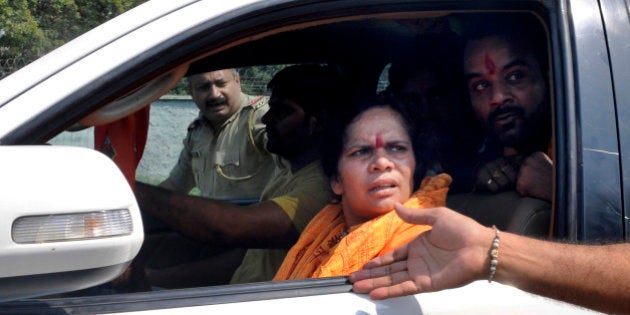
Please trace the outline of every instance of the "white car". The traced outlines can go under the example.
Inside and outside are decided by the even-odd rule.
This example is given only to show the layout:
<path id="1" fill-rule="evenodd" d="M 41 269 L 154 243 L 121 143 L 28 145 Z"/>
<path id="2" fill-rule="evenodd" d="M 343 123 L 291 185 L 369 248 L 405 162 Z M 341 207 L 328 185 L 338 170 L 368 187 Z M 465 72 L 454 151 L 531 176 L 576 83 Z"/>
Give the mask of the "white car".
<path id="1" fill-rule="evenodd" d="M 630 30 L 627 2 L 610 0 L 592 1 L 495 1 L 345 0 L 331 1 L 309 0 L 152 0 L 111 20 L 59 48 L 0 81 L 0 210 L 3 218 L 0 228 L 0 313 L 13 314 L 185 314 L 238 314 L 246 312 L 268 314 L 343 314 L 584 313 L 593 311 L 527 293 L 503 284 L 478 281 L 464 287 L 380 301 L 353 292 L 345 277 L 215 286 L 130 293 L 67 295 L 116 279 L 136 256 L 146 236 L 141 214 L 131 189 L 113 161 L 93 149 L 56 145 L 50 140 L 76 125 L 89 126 L 116 120 L 159 99 L 186 75 L 200 71 L 234 67 L 315 62 L 336 65 L 353 80 L 348 93 L 375 93 L 388 65 L 413 37 L 456 15 L 473 15 L 490 11 L 509 13 L 520 10 L 538 16 L 547 30 L 553 83 L 555 147 L 555 192 L 552 204 L 542 204 L 542 217 L 533 219 L 554 237 L 574 241 L 625 240 L 629 232 L 623 199 L 630 191 L 622 189 L 630 167 L 621 152 L 630 144 L 630 133 L 621 124 L 629 114 L 630 94 L 622 85 L 630 79 L 628 45 Z M 505 229 L 519 232 L 520 225 Z"/>

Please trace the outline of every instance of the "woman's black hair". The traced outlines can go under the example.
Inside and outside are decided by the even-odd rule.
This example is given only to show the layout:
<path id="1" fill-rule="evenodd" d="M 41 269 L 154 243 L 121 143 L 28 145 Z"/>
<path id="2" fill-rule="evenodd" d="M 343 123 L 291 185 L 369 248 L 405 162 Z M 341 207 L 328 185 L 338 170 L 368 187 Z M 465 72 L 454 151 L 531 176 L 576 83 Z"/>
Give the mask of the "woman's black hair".
<path id="1" fill-rule="evenodd" d="M 339 112 L 333 117 L 326 131 L 325 141 L 322 145 L 322 166 L 325 174 L 331 179 L 338 176 L 338 163 L 341 156 L 348 126 L 354 122 L 361 114 L 369 109 L 379 107 L 390 108 L 399 113 L 405 125 L 405 128 L 411 140 L 416 164 L 413 181 L 414 185 L 413 189 L 416 190 L 420 184 L 422 178 L 426 176 L 427 170 L 434 165 L 437 155 L 437 140 L 428 124 L 423 123 L 423 118 L 415 112 L 416 106 L 407 103 L 403 103 L 395 98 L 391 93 L 382 93 L 361 102 L 356 105 Z"/>

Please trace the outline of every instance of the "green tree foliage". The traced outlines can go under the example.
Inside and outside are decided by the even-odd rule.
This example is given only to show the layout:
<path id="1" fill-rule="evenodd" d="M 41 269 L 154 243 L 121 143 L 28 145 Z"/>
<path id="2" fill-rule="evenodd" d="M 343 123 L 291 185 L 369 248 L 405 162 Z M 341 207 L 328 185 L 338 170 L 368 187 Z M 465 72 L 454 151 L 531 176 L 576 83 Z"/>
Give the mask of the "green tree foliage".
<path id="1" fill-rule="evenodd" d="M 7 75 L 51 50 L 104 22 L 147 0 L 0 0 L 0 78 Z"/>
<path id="2" fill-rule="evenodd" d="M 41 48 L 48 45 L 43 31 L 39 29 L 37 20 L 30 13 L 27 0 L 0 0 L 0 78 L 14 70 L 26 64 L 27 60 L 31 60 L 38 55 Z"/>

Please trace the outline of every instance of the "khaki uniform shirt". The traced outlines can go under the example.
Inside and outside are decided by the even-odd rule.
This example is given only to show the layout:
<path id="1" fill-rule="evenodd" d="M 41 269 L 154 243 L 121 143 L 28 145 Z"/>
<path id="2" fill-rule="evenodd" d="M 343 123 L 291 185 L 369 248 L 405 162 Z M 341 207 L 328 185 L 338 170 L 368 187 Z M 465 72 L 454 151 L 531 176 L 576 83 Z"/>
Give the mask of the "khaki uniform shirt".
<path id="1" fill-rule="evenodd" d="M 258 200 L 264 187 L 276 171 L 275 157 L 266 150 L 267 137 L 264 125 L 261 120 L 262 116 L 266 113 L 269 107 L 267 99 L 248 95 L 241 93 L 242 105 L 238 111 L 224 122 L 216 132 L 201 113 L 189 127 L 179 159 L 169 176 L 161 185 L 166 188 L 187 193 L 194 187 L 198 187 L 203 197 L 219 200 L 244 199 Z"/>
<path id="2" fill-rule="evenodd" d="M 298 232 L 302 232 L 313 217 L 333 199 L 333 195 L 328 177 L 323 172 L 320 161 L 315 161 L 294 173 L 290 172 L 289 168 L 271 181 L 265 189 L 260 201 L 272 200 L 282 208 L 292 221 Z M 231 279 L 231 283 L 242 283 L 268 281 L 272 279 L 283 261 L 289 249 L 249 249 L 246 253 L 242 263 L 237 269 Z"/>

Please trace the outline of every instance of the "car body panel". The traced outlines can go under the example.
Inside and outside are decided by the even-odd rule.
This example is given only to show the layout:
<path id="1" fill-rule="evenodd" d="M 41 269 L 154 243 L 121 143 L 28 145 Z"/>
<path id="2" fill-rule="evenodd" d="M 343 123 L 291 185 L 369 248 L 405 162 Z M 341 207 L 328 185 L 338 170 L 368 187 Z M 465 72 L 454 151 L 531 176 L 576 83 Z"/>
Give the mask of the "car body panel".
<path id="1" fill-rule="evenodd" d="M 462 314 L 513 313 L 517 310 L 525 314 L 596 314 L 596 312 L 553 300 L 526 293 L 517 289 L 499 284 L 489 284 L 485 281 L 479 281 L 458 289 L 451 289 L 436 293 L 428 293 L 402 297 L 379 301 L 372 301 L 365 295 L 359 295 L 351 293 L 343 293 L 324 295 L 318 295 L 281 299 L 273 299 L 192 307 L 185 309 L 188 314 L 247 314 L 251 313 L 276 314 L 294 314 L 298 312 L 302 314 L 366 314 L 390 315 L 405 314 Z M 179 310 L 171 309 L 149 311 L 147 314 L 172 314 Z M 145 314 L 141 313 L 121 313 L 124 314 Z"/>
<path id="2" fill-rule="evenodd" d="M 604 31 L 597 1 L 579 1 L 569 3 L 572 20 L 573 45 L 575 50 L 574 69 L 576 89 L 576 105 L 579 122 L 578 129 L 579 141 L 583 147 L 579 153 L 580 173 L 582 184 L 579 195 L 583 213 L 578 216 L 578 240 L 608 239 L 613 240 L 622 238 L 621 201 L 621 185 L 619 151 L 610 65 Z"/>
<path id="3" fill-rule="evenodd" d="M 534 295 L 506 285 L 484 281 L 477 281 L 459 288 L 377 301 L 371 300 L 367 295 L 350 293 L 350 285 L 342 278 L 323 278 L 310 280 L 285 281 L 281 283 L 261 283 L 193 289 L 162 291 L 132 294 L 57 300 L 24 301 L 0 304 L 0 314 L 8 313 L 17 314 L 38 311 L 53 314 L 58 311 L 77 314 L 243 314 L 251 313 L 270 314 L 375 314 L 381 315 L 408 314 L 462 314 L 514 313 L 529 314 L 597 314 L 597 312 L 554 300 Z"/>
<path id="4" fill-rule="evenodd" d="M 96 109 L 113 101 L 120 92 L 129 92 L 169 71 L 207 56 L 225 66 L 237 61 L 220 53 L 239 51 L 229 49 L 242 44 L 244 57 L 251 47 L 246 45 L 274 33 L 297 31 L 321 22 L 320 18 L 337 19 L 360 12 L 368 15 L 426 8 L 438 11 L 429 13 L 439 16 L 442 3 L 435 1 L 327 1 L 257 1 L 253 0 L 231 1 L 206 0 L 173 2 L 162 0 L 153 2 L 108 23 L 106 27 L 83 36 L 0 82 L 0 102 L 0 144 L 42 143 Z M 619 65 L 628 63 L 627 9 L 619 13 L 624 4 L 621 0 L 577 1 L 444 1 L 444 8 L 468 11 L 491 9 L 538 10 L 550 25 L 556 110 L 556 163 L 556 237 L 580 241 L 623 240 L 627 221 L 623 216 L 622 185 L 630 172 L 621 164 L 630 136 L 623 122 L 628 114 L 629 92 L 621 86 L 628 81 L 628 70 Z M 383 301 L 371 301 L 367 296 L 351 293 L 345 278 L 307 280 L 298 282 L 258 283 L 234 286 L 165 290 L 142 293 L 60 299 L 48 298 L 0 304 L 0 313 L 125 313 L 129 314 L 218 313 L 313 313 L 394 314 L 419 313 L 437 314 L 456 313 L 513 313 L 517 310 L 527 313 L 562 313 L 591 312 L 574 306 L 529 294 L 508 286 L 480 281 L 460 288 Z M 361 71 L 361 63 L 347 59 L 339 60 L 352 68 L 357 82 L 368 82 L 381 73 L 372 68 Z M 277 41 L 293 53 L 318 53 L 310 46 L 294 47 L 282 37 Z M 5 93 L 3 87 L 15 87 L 16 94 Z M 343 53 L 325 46 L 324 53 Z M 261 61 L 275 60 L 261 54 Z M 74 48 L 76 54 L 64 54 Z M 109 35 L 99 40 L 101 32 Z M 144 17 L 135 20 L 136 13 Z"/>

